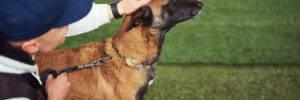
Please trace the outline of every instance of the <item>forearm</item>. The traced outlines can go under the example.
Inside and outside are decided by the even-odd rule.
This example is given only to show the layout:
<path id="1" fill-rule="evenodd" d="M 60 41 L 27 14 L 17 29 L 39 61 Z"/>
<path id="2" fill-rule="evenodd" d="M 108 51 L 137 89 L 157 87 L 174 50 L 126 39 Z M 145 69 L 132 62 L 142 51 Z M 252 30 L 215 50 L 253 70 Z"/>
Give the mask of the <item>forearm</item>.
<path id="1" fill-rule="evenodd" d="M 123 6 L 125 6 L 127 5 L 122 2 L 121 2 L 117 4 L 118 11 L 121 16 L 124 15 L 126 15 L 126 12 L 123 10 L 127 8 Z M 114 18 L 111 7 L 109 4 L 107 7 L 109 19 L 111 20 L 114 19 Z"/>
<path id="2" fill-rule="evenodd" d="M 114 19 L 113 12 L 112 14 L 111 6 L 107 4 L 96 4 L 94 3 L 91 10 L 88 14 L 88 15 L 83 18 L 80 20 L 69 25 L 69 30 L 68 28 L 67 36 L 72 36 L 88 32 L 96 29 L 100 26 L 110 22 L 110 20 Z M 151 0 L 122 0 L 117 4 L 117 8 L 120 15 L 128 15 L 132 13 L 140 7 L 141 7 L 149 3 L 150 3 Z"/>
<path id="3" fill-rule="evenodd" d="M 109 12 L 110 14 L 108 7 L 110 5 L 106 4 L 93 4 L 93 5 L 90 11 L 87 16 L 86 16 L 80 20 L 69 25 L 69 30 L 68 28 L 67 36 L 72 36 L 88 32 L 96 29 L 100 26 L 110 22 L 110 17 Z"/>
<path id="4" fill-rule="evenodd" d="M 111 20 L 115 18 L 114 17 L 112 13 L 111 6 L 109 4 L 107 7 L 109 19 Z"/>

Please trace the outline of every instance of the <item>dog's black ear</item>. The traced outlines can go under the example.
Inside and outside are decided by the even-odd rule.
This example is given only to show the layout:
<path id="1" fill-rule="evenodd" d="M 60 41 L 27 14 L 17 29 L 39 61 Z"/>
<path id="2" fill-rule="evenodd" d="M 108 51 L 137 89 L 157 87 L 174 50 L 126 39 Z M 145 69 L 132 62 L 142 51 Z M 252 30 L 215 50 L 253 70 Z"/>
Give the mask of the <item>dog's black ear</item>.
<path id="1" fill-rule="evenodd" d="M 130 23 L 131 23 L 127 30 L 128 31 L 137 26 L 141 25 L 146 26 L 150 26 L 152 25 L 153 17 L 151 8 L 147 6 L 143 7 L 139 9 L 133 13 L 132 14 L 133 17 Z"/>

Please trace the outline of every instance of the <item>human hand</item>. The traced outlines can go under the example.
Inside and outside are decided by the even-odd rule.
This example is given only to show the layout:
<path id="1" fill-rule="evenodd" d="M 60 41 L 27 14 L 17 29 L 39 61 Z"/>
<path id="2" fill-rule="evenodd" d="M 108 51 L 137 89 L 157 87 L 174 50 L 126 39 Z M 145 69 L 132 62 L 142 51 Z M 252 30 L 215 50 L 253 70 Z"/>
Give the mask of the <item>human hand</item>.
<path id="1" fill-rule="evenodd" d="M 48 95 L 48 100 L 64 100 L 67 95 L 68 92 L 71 84 L 70 83 L 67 79 L 67 77 L 66 73 L 64 73 L 60 75 L 56 78 L 54 80 L 52 75 L 49 75 L 46 82 L 46 91 Z"/>
<path id="2" fill-rule="evenodd" d="M 121 1 L 117 4 L 118 10 L 121 16 L 122 15 L 128 15 L 132 13 L 137 10 L 137 9 L 150 3 L 152 1 L 150 0 L 123 0 Z"/>

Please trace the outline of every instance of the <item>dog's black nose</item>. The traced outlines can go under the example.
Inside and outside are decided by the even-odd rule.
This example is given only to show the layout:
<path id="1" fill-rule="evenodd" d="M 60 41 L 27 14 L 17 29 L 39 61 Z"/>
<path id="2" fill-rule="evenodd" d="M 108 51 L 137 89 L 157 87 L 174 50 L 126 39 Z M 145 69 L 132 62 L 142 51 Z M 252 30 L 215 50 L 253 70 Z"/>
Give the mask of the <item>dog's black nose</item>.
<path id="1" fill-rule="evenodd" d="M 203 2 L 201 1 L 197 1 L 194 3 L 194 7 L 197 9 L 192 10 L 192 15 L 194 16 L 198 15 L 203 6 Z"/>
<path id="2" fill-rule="evenodd" d="M 195 6 L 198 7 L 200 7 L 200 10 L 203 6 L 203 2 L 201 1 L 197 1 L 199 2 L 196 2 Z"/>

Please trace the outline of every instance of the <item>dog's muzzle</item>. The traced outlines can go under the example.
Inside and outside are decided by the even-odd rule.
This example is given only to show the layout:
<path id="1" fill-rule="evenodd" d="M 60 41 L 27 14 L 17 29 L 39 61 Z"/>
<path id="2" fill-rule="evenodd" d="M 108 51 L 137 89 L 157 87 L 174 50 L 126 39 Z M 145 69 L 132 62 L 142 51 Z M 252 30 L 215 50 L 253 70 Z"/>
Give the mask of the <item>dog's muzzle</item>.
<path id="1" fill-rule="evenodd" d="M 197 8 L 192 11 L 192 15 L 195 16 L 199 14 L 201 9 L 202 9 L 203 5 L 203 2 L 202 1 L 196 2 L 194 6 Z"/>

